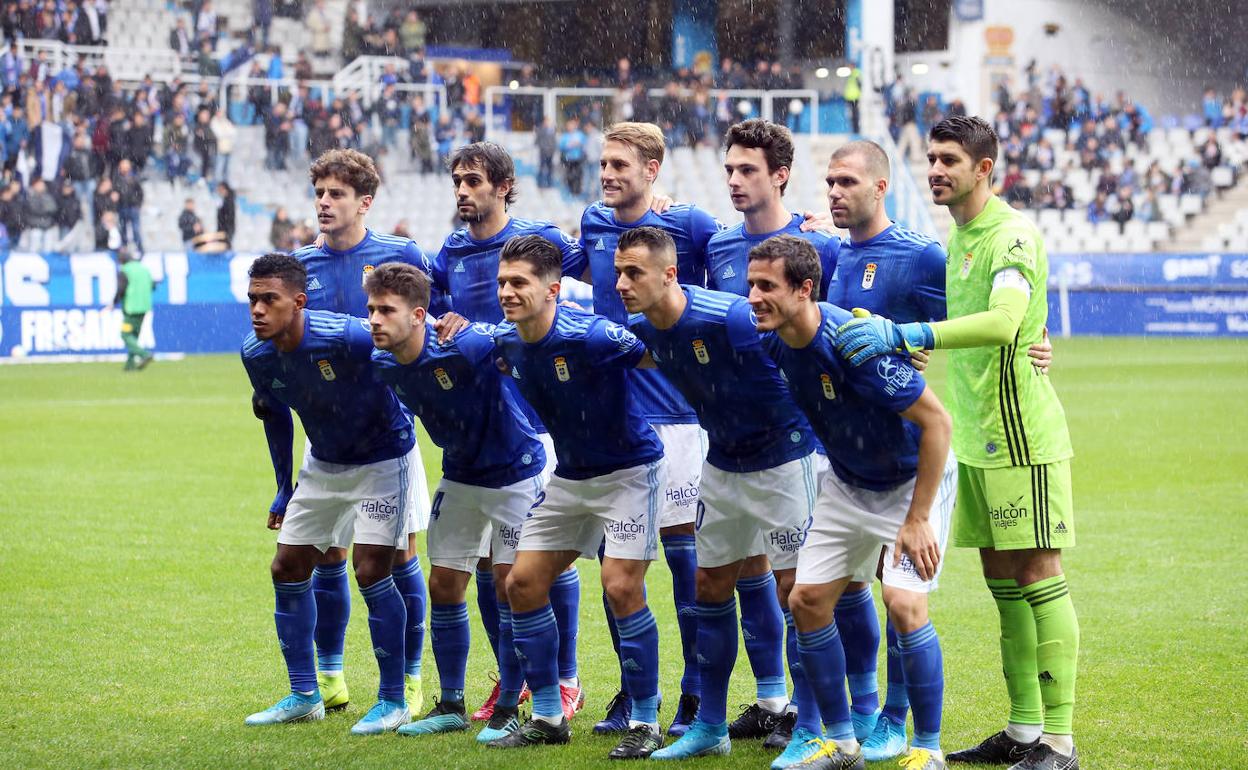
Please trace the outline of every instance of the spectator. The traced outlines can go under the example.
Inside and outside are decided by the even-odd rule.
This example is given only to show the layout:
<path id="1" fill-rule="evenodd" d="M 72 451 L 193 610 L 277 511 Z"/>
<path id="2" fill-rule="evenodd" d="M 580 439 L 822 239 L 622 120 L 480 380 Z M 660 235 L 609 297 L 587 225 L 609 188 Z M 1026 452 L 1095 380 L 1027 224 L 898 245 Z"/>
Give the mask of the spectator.
<path id="1" fill-rule="evenodd" d="M 1107 194 L 1103 192 L 1098 192 L 1094 200 L 1088 204 L 1087 211 L 1088 221 L 1094 225 L 1106 220 L 1109 218 Z"/>
<path id="2" fill-rule="evenodd" d="M 37 176 L 31 182 L 22 211 L 27 234 L 26 248 L 31 251 L 44 253 L 52 250 L 59 239 L 54 234 L 53 229 L 56 225 L 57 201 L 48 190 L 45 180 Z"/>
<path id="3" fill-rule="evenodd" d="M 212 177 L 215 181 L 228 181 L 229 173 L 229 165 L 237 130 L 235 126 L 229 119 L 224 108 L 219 107 L 209 124 L 216 143 L 215 164 Z"/>
<path id="4" fill-rule="evenodd" d="M 95 249 L 100 250 L 115 252 L 122 248 L 123 244 L 120 225 L 116 211 L 105 210 L 95 228 Z"/>
<path id="5" fill-rule="evenodd" d="M 1128 186 L 1124 186 L 1119 188 L 1116 199 L 1116 204 L 1111 218 L 1120 225 L 1120 229 L 1129 221 L 1134 217 L 1135 209 L 1132 194 L 1132 189 Z"/>
<path id="6" fill-rule="evenodd" d="M 136 252 L 140 254 L 144 252 L 141 231 L 141 208 L 144 197 L 141 182 L 133 172 L 132 163 L 127 159 L 122 159 L 119 163 L 113 182 L 114 187 L 118 195 L 118 209 L 119 219 L 122 229 L 122 242 L 125 246 L 133 239 Z"/>
<path id="7" fill-rule="evenodd" d="M 199 171 L 202 178 L 206 180 L 211 180 L 215 165 L 215 156 L 217 149 L 216 137 L 211 126 L 212 112 L 206 107 L 201 107 L 197 110 L 191 137 L 193 151 L 200 157 Z"/>
<path id="8" fill-rule="evenodd" d="M 290 154 L 300 159 L 306 150 L 308 134 L 308 124 L 307 120 L 310 109 L 308 102 L 309 94 L 307 85 L 299 85 L 291 94 L 287 106 L 287 116 L 291 123 L 290 140 Z"/>
<path id="9" fill-rule="evenodd" d="M 427 29 L 425 24 L 420 18 L 416 10 L 408 10 L 403 22 L 398 31 L 399 38 L 404 52 L 408 55 L 423 55 L 426 42 Z"/>
<path id="10" fill-rule="evenodd" d="M 192 198 L 186 198 L 184 207 L 178 218 L 177 223 L 184 248 L 189 251 L 194 249 L 193 240 L 203 234 L 203 225 L 196 212 L 195 203 Z"/>
<path id="11" fill-rule="evenodd" d="M 578 198 L 582 193 L 582 186 L 583 166 L 585 158 L 585 134 L 581 131 L 578 120 L 572 118 L 566 122 L 564 131 L 560 134 L 558 145 L 562 164 L 564 168 L 565 180 L 570 193 Z"/>
<path id="12" fill-rule="evenodd" d="M 603 132 L 591 121 L 586 121 L 584 128 L 585 138 L 585 162 L 583 172 L 583 189 L 589 190 L 591 197 L 599 184 L 600 174 L 599 166 L 603 151 L 605 138 Z"/>
<path id="13" fill-rule="evenodd" d="M 286 105 L 280 102 L 274 105 L 265 122 L 264 140 L 266 152 L 265 167 L 272 170 L 286 170 L 286 158 L 290 145 L 291 124 L 286 115 Z"/>
<path id="14" fill-rule="evenodd" d="M 343 25 L 341 51 L 343 62 L 350 62 L 362 54 L 364 50 L 364 43 L 367 32 L 360 20 L 359 15 L 354 8 L 348 8 Z"/>
<path id="15" fill-rule="evenodd" d="M 1207 139 L 1200 151 L 1201 159 L 1205 167 L 1211 170 L 1221 165 L 1223 157 L 1221 149 L 1215 136 L 1211 134 Z"/>
<path id="16" fill-rule="evenodd" d="M 185 17 L 178 17 L 175 22 L 175 27 L 169 33 L 169 45 L 182 59 L 190 59 L 192 54 L 198 49 L 194 39 L 188 31 L 186 25 Z"/>
<path id="17" fill-rule="evenodd" d="M 1161 217 L 1157 200 L 1157 194 L 1153 189 L 1148 189 L 1145 193 L 1144 197 L 1139 206 L 1135 212 L 1135 218 L 1141 222 L 1149 223 L 1160 220 Z"/>
<path id="18" fill-rule="evenodd" d="M 118 213 L 120 196 L 113 187 L 111 178 L 105 175 L 99 179 L 94 192 L 92 205 L 93 223 L 98 225 L 104 213 L 109 212 Z"/>
<path id="19" fill-rule="evenodd" d="M 924 131 L 928 130 L 942 119 L 944 115 L 939 102 L 935 95 L 929 94 L 926 99 L 923 107 L 922 122 Z"/>
<path id="20" fill-rule="evenodd" d="M 420 174 L 429 174 L 434 172 L 434 167 L 432 137 L 430 131 L 430 117 L 427 109 L 425 109 L 423 97 L 416 95 L 412 100 L 409 143 L 410 149 L 410 160 L 414 161 Z"/>
<path id="21" fill-rule="evenodd" d="M 859 103 L 861 96 L 861 84 L 862 72 L 857 66 L 853 66 L 845 83 L 842 95 L 847 107 L 850 126 L 853 133 L 857 135 L 860 131 L 860 122 Z"/>
<path id="22" fill-rule="evenodd" d="M 203 0 L 196 22 L 196 36 L 199 41 L 208 41 L 213 51 L 216 49 L 218 33 L 218 19 L 211 0 Z"/>
<path id="23" fill-rule="evenodd" d="M 83 205 L 89 205 L 91 195 L 94 184 L 95 172 L 89 139 L 83 129 L 73 139 L 70 152 L 64 164 L 64 169 L 67 177 L 70 181 Z"/>
<path id="24" fill-rule="evenodd" d="M 539 129 L 537 130 L 536 143 L 539 155 L 539 166 L 537 176 L 537 183 L 540 188 L 547 188 L 553 186 L 553 167 L 555 154 L 558 148 L 558 139 L 550 119 L 544 118 Z"/>
<path id="25" fill-rule="evenodd" d="M 261 38 L 261 44 L 266 47 L 269 45 L 270 28 L 272 23 L 274 11 L 273 4 L 273 0 L 253 0 L 253 25 L 259 29 Z"/>
<path id="26" fill-rule="evenodd" d="M 444 113 L 439 115 L 435 130 L 434 137 L 437 149 L 437 165 L 439 169 L 445 168 L 446 163 L 451 151 L 455 136 L 455 129 L 448 114 Z"/>
<path id="27" fill-rule="evenodd" d="M 67 178 L 63 178 L 54 195 L 56 200 L 57 210 L 55 218 L 59 237 L 53 249 L 60 253 L 76 250 L 79 244 L 73 236 L 79 225 L 84 222 L 81 205 L 72 182 Z"/>
<path id="28" fill-rule="evenodd" d="M 0 223 L 6 231 L 12 246 L 19 243 L 21 238 L 24 219 L 24 201 L 20 198 L 21 186 L 17 181 L 10 181 L 0 193 Z"/>
<path id="29" fill-rule="evenodd" d="M 1213 189 L 1212 180 L 1209 168 L 1196 159 L 1192 159 L 1188 163 L 1182 177 L 1182 192 L 1206 197 Z"/>
<path id="30" fill-rule="evenodd" d="M 331 17 L 327 7 L 326 0 L 315 0 L 313 7 L 308 11 L 305 23 L 311 37 L 311 47 L 314 55 L 325 57 L 331 53 L 332 43 L 331 37 L 332 25 Z"/>
<path id="31" fill-rule="evenodd" d="M 926 149 L 918 129 L 917 120 L 917 105 L 912 91 L 907 88 L 898 106 L 894 116 L 896 125 L 899 126 L 898 141 L 898 151 L 902 158 L 908 161 L 923 157 L 926 153 Z"/>
<path id="32" fill-rule="evenodd" d="M 1223 101 L 1217 97 L 1216 92 L 1213 88 L 1206 88 L 1202 101 L 1203 112 L 1205 120 L 1205 125 L 1211 128 L 1217 128 L 1223 125 Z"/>
<path id="33" fill-rule="evenodd" d="M 217 230 L 224 235 L 227 247 L 232 247 L 235 232 L 236 212 L 236 202 L 234 190 L 226 182 L 218 182 L 217 187 L 217 192 L 221 200 L 217 212 Z"/>
<path id="34" fill-rule="evenodd" d="M 292 236 L 296 225 L 291 220 L 285 207 L 277 207 L 270 231 L 270 243 L 275 250 L 284 252 L 289 251 L 301 244 L 293 243 Z"/>
<path id="35" fill-rule="evenodd" d="M 409 239 L 412 237 L 410 230 L 410 223 L 405 217 L 396 223 L 391 233 L 391 235 L 402 238 Z"/>
<path id="36" fill-rule="evenodd" d="M 179 112 L 173 116 L 172 121 L 166 125 L 164 133 L 164 141 L 166 172 L 169 182 L 175 186 L 180 183 L 187 173 L 189 136 L 184 115 Z"/>

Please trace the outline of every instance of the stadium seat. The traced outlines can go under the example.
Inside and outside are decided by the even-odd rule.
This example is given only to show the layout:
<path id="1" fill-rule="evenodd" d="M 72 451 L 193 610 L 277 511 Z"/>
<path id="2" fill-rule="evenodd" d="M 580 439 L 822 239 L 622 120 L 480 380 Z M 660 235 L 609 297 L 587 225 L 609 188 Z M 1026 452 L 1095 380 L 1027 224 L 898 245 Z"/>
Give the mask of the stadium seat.
<path id="1" fill-rule="evenodd" d="M 1210 174 L 1211 180 L 1214 186 L 1220 189 L 1230 188 L 1234 185 L 1235 181 L 1233 168 L 1223 165 L 1212 169 Z"/>
<path id="2" fill-rule="evenodd" d="M 1170 235 L 1170 229 L 1167 223 L 1162 221 L 1148 222 L 1147 231 L 1150 238 L 1153 242 L 1160 242 L 1166 240 Z"/>
<path id="3" fill-rule="evenodd" d="M 1055 209 L 1039 209 L 1036 219 L 1038 223 L 1043 227 L 1051 227 L 1060 225 L 1062 220 L 1062 211 Z"/>
<path id="4" fill-rule="evenodd" d="M 1192 194 L 1183 194 L 1180 199 L 1180 209 L 1183 214 L 1188 215 L 1193 215 L 1198 214 L 1203 210 L 1204 204 L 1204 200 L 1200 195 Z"/>

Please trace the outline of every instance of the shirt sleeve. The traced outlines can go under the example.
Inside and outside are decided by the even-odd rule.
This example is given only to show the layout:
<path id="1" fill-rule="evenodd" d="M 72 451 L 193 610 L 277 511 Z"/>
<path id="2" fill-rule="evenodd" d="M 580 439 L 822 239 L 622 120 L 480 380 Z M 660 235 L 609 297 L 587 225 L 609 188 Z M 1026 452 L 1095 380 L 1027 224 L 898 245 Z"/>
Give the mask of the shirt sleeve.
<path id="1" fill-rule="evenodd" d="M 255 392 L 255 397 L 266 409 L 267 415 L 263 420 L 264 431 L 275 476 L 277 491 L 270 508 L 271 513 L 283 516 L 294 490 L 293 481 L 293 446 L 294 436 L 293 419 L 289 407 L 275 397 L 265 384 L 261 383 L 252 368 L 244 357 L 244 366 Z"/>
<path id="2" fill-rule="evenodd" d="M 841 239 L 836 236 L 830 236 L 820 251 L 821 273 L 819 301 L 827 301 L 833 279 L 836 273 L 841 245 Z"/>
<path id="3" fill-rule="evenodd" d="M 918 256 L 912 267 L 911 292 L 922 314 L 922 320 L 935 321 L 945 320 L 947 316 L 946 291 L 946 252 L 938 243 L 932 242 Z"/>
<path id="4" fill-rule="evenodd" d="M 439 317 L 452 309 L 451 297 L 444 286 L 440 286 L 436 283 L 434 261 L 429 258 L 414 241 L 409 240 L 404 248 L 402 260 L 419 268 L 429 276 L 431 281 L 431 291 L 430 302 L 428 310 L 430 315 L 435 318 Z"/>
<path id="5" fill-rule="evenodd" d="M 692 245 L 691 257 L 698 284 L 704 285 L 708 271 L 708 245 L 711 237 L 725 228 L 719 221 L 706 211 L 695 206 L 690 209 L 690 233 Z"/>
<path id="6" fill-rule="evenodd" d="M 435 257 L 431 266 L 430 275 L 433 290 L 440 291 L 449 296 L 450 290 L 447 272 L 447 255 L 445 246 L 443 246 Z"/>
<path id="7" fill-rule="evenodd" d="M 994 275 L 1009 266 L 1017 268 L 1033 289 L 1038 285 L 1037 269 L 1039 262 L 1040 245 L 1035 233 L 1021 224 L 1013 226 L 1006 226 L 993 245 L 994 252 L 991 256 L 990 274 Z"/>
<path id="8" fill-rule="evenodd" d="M 594 365 L 610 366 L 627 369 L 634 368 L 642 359 L 647 351 L 645 345 L 632 331 L 620 324 L 602 318 L 592 326 L 588 333 L 587 347 L 590 359 Z"/>
<path id="9" fill-rule="evenodd" d="M 562 275 L 578 279 L 583 275 L 588 265 L 588 261 L 584 246 L 580 241 L 565 233 L 552 224 L 542 229 L 541 235 L 560 249 L 562 256 Z"/>
<path id="10" fill-rule="evenodd" d="M 729 308 L 726 319 L 726 328 L 729 341 L 733 348 L 739 351 L 757 350 L 761 348 L 760 336 L 757 330 L 757 319 L 751 306 L 743 299 L 737 299 Z"/>
<path id="11" fill-rule="evenodd" d="M 842 368 L 848 385 L 857 395 L 876 406 L 900 413 L 909 408 L 921 395 L 926 385 L 921 374 L 913 368 L 906 357 L 895 353 L 874 357 L 861 366 L 852 366 L 845 362 Z"/>
<path id="12" fill-rule="evenodd" d="M 353 360 L 370 362 L 374 348 L 370 328 L 367 319 L 355 317 L 349 317 L 345 326 L 344 339 L 347 349 L 348 356 Z"/>
<path id="13" fill-rule="evenodd" d="M 456 346 L 462 356 L 474 365 L 478 365 L 485 361 L 489 361 L 489 366 L 494 367 L 493 361 L 498 355 L 494 340 L 494 325 L 478 322 L 471 324 L 456 335 L 455 340 Z"/>

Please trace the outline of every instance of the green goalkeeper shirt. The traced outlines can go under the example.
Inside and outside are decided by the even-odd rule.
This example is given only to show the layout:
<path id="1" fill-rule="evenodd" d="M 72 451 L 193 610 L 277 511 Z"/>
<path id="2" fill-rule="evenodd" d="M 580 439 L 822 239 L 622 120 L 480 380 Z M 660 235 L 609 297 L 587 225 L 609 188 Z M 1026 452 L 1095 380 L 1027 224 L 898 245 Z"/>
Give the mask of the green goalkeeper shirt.
<path id="1" fill-rule="evenodd" d="M 951 232 L 946 261 L 947 317 L 951 319 L 987 311 L 996 275 L 1006 268 L 1017 268 L 1030 286 L 1030 298 L 1020 327 L 1010 346 L 950 349 L 950 392 L 947 405 L 954 420 L 953 447 L 959 462 L 984 468 L 1047 464 L 1071 458 L 1073 453 L 1063 409 L 1049 378 L 1031 365 L 1026 352 L 1030 345 L 1040 342 L 1047 318 L 1048 261 L 1040 233 L 1031 221 L 994 195 L 974 219 Z"/>

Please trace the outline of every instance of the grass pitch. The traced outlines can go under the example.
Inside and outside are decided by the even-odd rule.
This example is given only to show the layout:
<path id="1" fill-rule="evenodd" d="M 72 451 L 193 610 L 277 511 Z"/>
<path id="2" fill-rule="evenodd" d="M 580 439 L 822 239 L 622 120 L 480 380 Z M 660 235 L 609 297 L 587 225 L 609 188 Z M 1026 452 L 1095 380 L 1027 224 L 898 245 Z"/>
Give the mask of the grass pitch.
<path id="1" fill-rule="evenodd" d="M 426 739 L 353 738 L 346 731 L 374 700 L 376 675 L 358 592 L 346 650 L 352 707 L 319 723 L 272 729 L 244 728 L 242 718 L 283 696 L 288 686 L 272 628 L 272 595 L 267 571 L 274 536 L 263 527 L 274 485 L 261 428 L 249 412 L 247 380 L 236 357 L 219 356 L 156 364 L 141 374 L 124 374 L 113 364 L 0 367 L 0 661 L 0 740 L 12 767 L 552 767 L 604 766 L 613 741 L 588 732 L 615 690 L 618 677 L 598 597 L 596 564 L 584 561 L 580 661 L 590 701 L 570 747 L 503 754 L 477 746 L 472 732 Z M 1077 339 L 1058 342 L 1054 380 L 1067 411 L 1077 452 L 1073 466 L 1079 545 L 1065 557 L 1083 633 L 1075 733 L 1084 768 L 1237 766 L 1248 746 L 1245 724 L 1248 596 L 1242 566 L 1248 553 L 1248 345 L 1237 341 Z M 1001 727 L 1005 708 L 993 609 L 972 552 L 952 551 L 932 607 L 944 648 L 947 682 L 943 740 L 946 750 L 960 748 Z M 680 654 L 665 566 L 657 561 L 648 584 L 661 631 L 666 722 L 678 696 Z M 473 706 L 487 694 L 488 657 L 471 597 L 474 639 L 467 697 Z M 764 768 L 772 757 L 754 743 L 738 742 L 730 757 L 686 763 L 692 768 Z M 729 704 L 751 702 L 752 681 L 742 652 Z M 437 692 L 436 669 L 426 647 L 425 692 L 429 702 Z M 437 451 L 425 442 L 424 455 L 431 483 L 437 478 Z"/>

